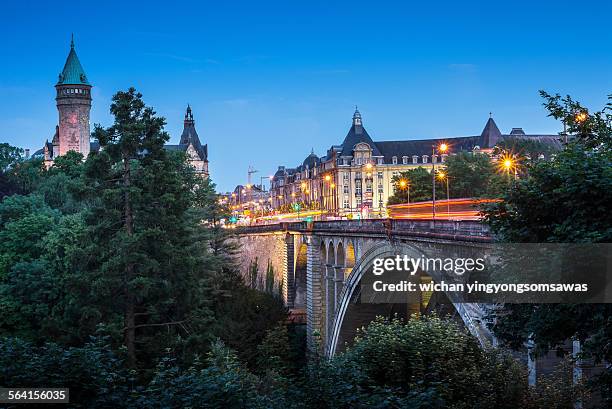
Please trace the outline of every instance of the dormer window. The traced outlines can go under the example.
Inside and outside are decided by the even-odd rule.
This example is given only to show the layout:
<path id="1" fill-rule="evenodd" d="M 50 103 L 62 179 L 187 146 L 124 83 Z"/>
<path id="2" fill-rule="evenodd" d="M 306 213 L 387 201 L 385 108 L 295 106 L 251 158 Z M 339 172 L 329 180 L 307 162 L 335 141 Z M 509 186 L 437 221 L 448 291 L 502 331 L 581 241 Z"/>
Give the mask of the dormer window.
<path id="1" fill-rule="evenodd" d="M 423 155 L 422 158 L 422 162 L 424 163 L 428 163 L 428 155 Z"/>
<path id="2" fill-rule="evenodd" d="M 378 158 L 377 160 L 377 164 L 382 165 L 383 163 L 383 158 Z"/>
<path id="3" fill-rule="evenodd" d="M 434 154 L 433 156 L 432 154 L 432 163 L 437 163 L 438 155 Z"/>
<path id="4" fill-rule="evenodd" d="M 403 156 L 402 159 L 402 164 L 408 164 L 408 158 L 407 156 Z"/>
<path id="5" fill-rule="evenodd" d="M 443 162 L 445 162 L 448 155 L 446 154 L 442 154 L 441 157 L 441 162 L 445 163 Z"/>
<path id="6" fill-rule="evenodd" d="M 398 160 L 397 156 L 393 156 L 392 159 L 392 164 L 395 164 L 393 165 L 397 164 L 397 160 Z"/>
<path id="7" fill-rule="evenodd" d="M 418 157 L 417 155 L 413 155 L 412 158 L 412 160 L 413 164 L 417 164 L 418 162 Z"/>

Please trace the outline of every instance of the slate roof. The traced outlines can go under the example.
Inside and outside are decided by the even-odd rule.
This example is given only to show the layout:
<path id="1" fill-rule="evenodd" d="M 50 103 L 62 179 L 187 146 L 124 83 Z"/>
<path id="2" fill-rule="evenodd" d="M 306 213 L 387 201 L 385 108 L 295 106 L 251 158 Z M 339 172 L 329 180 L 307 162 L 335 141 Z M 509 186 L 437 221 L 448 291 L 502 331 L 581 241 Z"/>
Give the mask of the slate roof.
<path id="1" fill-rule="evenodd" d="M 165 145 L 166 149 L 171 150 L 179 150 L 186 151 L 189 145 L 193 145 L 201 160 L 207 161 L 207 145 L 202 145 L 196 130 L 195 127 L 195 123 L 190 105 L 188 105 L 185 116 L 184 123 L 184 128 L 178 145 Z"/>
<path id="2" fill-rule="evenodd" d="M 87 79 L 87 77 L 74 49 L 74 42 L 72 39 L 71 44 L 71 48 L 62 71 L 59 75 L 58 83 L 55 85 L 90 85 Z"/>
<path id="3" fill-rule="evenodd" d="M 372 149 L 372 155 L 375 156 L 383 156 L 382 155 L 378 148 L 365 129 L 362 124 L 361 115 L 357 109 L 356 110 L 353 116 L 353 123 L 341 146 L 340 156 L 353 156 L 353 148 L 359 143 L 367 143 Z"/>
<path id="4" fill-rule="evenodd" d="M 502 135 L 500 131 L 492 117 L 490 117 L 487 122 L 481 134 L 481 148 L 493 148 L 498 142 L 502 137 Z"/>
<path id="5" fill-rule="evenodd" d="M 419 161 L 423 155 L 432 155 L 432 145 L 436 146 L 442 143 L 448 144 L 451 153 L 455 153 L 459 151 L 468 150 L 472 150 L 475 145 L 479 145 L 480 136 L 469 136 L 467 137 L 460 137 L 437 139 L 411 140 L 393 141 L 387 141 L 375 142 L 384 157 L 384 163 L 391 164 L 393 155 L 397 157 L 400 164 L 402 156 L 408 156 L 410 159 L 410 163 L 412 163 L 411 157 L 415 155 L 419 156 Z"/>
<path id="6" fill-rule="evenodd" d="M 316 167 L 321 161 L 319 157 L 313 152 L 311 152 L 311 154 L 305 158 L 302 165 L 304 169 L 307 165 L 309 169 L 312 169 Z"/>

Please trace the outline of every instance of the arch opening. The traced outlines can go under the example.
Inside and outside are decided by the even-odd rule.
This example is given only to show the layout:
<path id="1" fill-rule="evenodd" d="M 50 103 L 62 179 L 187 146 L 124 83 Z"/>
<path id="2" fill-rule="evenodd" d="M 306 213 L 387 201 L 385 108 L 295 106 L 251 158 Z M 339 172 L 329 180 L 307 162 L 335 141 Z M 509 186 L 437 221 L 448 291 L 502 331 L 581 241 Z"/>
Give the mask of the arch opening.
<path id="1" fill-rule="evenodd" d="M 307 263 L 307 244 L 301 243 L 298 250 L 295 264 L 293 286 L 293 308 L 305 308 L 306 302 L 306 295 Z"/>
<path id="2" fill-rule="evenodd" d="M 385 241 L 369 249 L 353 267 L 338 298 L 336 312 L 329 330 L 329 336 L 326 340 L 326 352 L 328 356 L 333 356 L 336 352 L 340 352 L 354 339 L 357 329 L 367 325 L 378 315 L 389 317 L 396 315 L 407 320 L 412 313 L 420 314 L 435 311 L 440 314 L 454 316 L 460 322 L 484 345 L 490 344 L 490 331 L 485 329 L 487 325 L 474 317 L 482 316 L 482 312 L 476 304 L 462 303 L 449 299 L 445 293 L 420 294 L 417 302 L 383 302 L 375 303 L 362 300 L 362 278 L 372 267 L 372 263 L 375 258 L 381 258 L 394 257 L 399 254 L 405 254 L 412 258 L 421 257 L 426 252 L 411 245 L 400 243 L 391 244 Z M 432 277 L 421 273 L 419 279 L 423 281 L 439 281 L 440 277 Z M 442 306 L 446 310 L 440 311 L 438 306 Z"/>

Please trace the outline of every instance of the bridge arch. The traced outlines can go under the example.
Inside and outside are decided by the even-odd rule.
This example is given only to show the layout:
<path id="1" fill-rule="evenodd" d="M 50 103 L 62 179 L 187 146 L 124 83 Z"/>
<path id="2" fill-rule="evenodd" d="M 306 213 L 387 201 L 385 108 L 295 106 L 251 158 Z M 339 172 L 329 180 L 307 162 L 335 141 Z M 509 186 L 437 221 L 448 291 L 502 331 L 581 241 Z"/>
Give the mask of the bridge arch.
<path id="1" fill-rule="evenodd" d="M 422 256 L 428 257 L 428 252 L 414 245 L 400 242 L 393 243 L 387 242 L 379 242 L 368 249 L 354 265 L 350 272 L 338 297 L 333 322 L 329 327 L 326 346 L 326 354 L 330 357 L 334 356 L 339 349 L 343 347 L 345 340 L 353 339 L 356 329 L 368 322 L 386 309 L 388 314 L 394 305 L 376 304 L 362 304 L 358 303 L 360 292 L 361 279 L 372 265 L 374 259 L 379 258 L 393 257 L 397 255 L 407 255 L 412 258 L 418 258 Z M 483 322 L 478 321 L 477 317 L 481 317 L 483 313 L 479 306 L 475 304 L 461 303 L 456 300 L 450 300 L 468 330 L 478 339 L 482 346 L 491 345 L 490 333 Z M 434 281 L 439 281 L 441 277 L 432 272 L 431 274 Z M 362 308 L 356 308 L 358 304 Z"/>
<path id="2" fill-rule="evenodd" d="M 304 308 L 306 303 L 307 279 L 307 244 L 300 239 L 298 242 L 298 248 L 295 261 L 294 277 L 293 282 L 293 302 L 292 304 L 293 308 Z"/>

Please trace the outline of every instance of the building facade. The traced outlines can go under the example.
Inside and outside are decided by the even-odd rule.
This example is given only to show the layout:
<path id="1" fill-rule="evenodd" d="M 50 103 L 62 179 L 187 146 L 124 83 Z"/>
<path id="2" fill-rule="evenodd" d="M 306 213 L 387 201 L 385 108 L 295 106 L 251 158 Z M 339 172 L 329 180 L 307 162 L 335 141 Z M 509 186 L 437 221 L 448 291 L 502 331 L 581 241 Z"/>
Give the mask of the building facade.
<path id="1" fill-rule="evenodd" d="M 99 150 L 99 143 L 90 141 L 90 112 L 92 101 L 91 91 L 92 87 L 79 60 L 75 50 L 74 40 L 72 38 L 69 53 L 56 85 L 56 101 L 59 117 L 58 124 L 51 142 L 47 141 L 42 149 L 33 154 L 37 157 L 42 157 L 47 168 L 51 166 L 56 158 L 72 151 L 81 153 L 85 159 L 90 152 Z M 184 128 L 178 145 L 164 145 L 167 150 L 179 150 L 185 152 L 189 162 L 194 168 L 197 174 L 205 178 L 209 177 L 208 162 L 208 146 L 202 144 L 197 133 L 191 107 L 188 104 L 184 119 Z"/>
<path id="2" fill-rule="evenodd" d="M 329 148 L 325 156 L 320 157 L 312 152 L 306 158 L 301 165 L 293 168 L 279 166 L 271 181 L 270 195 L 273 207 L 282 211 L 287 209 L 287 204 L 300 203 L 309 208 L 320 210 L 329 217 L 386 217 L 386 202 L 394 194 L 393 177 L 405 171 L 419 167 L 423 167 L 430 171 L 444 165 L 447 156 L 462 151 L 490 154 L 497 143 L 507 137 L 520 138 L 531 138 L 557 144 L 558 135 L 527 135 L 519 128 L 514 128 L 510 134 L 503 135 L 492 118 L 488 119 L 480 135 L 419 140 L 380 141 L 374 142 L 364 127 L 361 114 L 357 108 L 353 115 L 352 124 L 343 142 L 339 145 L 334 145 Z M 449 149 L 443 153 L 439 147 L 444 144 Z"/>

